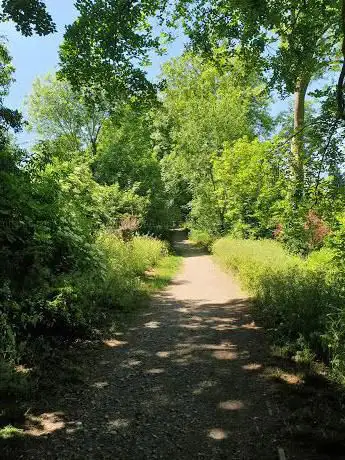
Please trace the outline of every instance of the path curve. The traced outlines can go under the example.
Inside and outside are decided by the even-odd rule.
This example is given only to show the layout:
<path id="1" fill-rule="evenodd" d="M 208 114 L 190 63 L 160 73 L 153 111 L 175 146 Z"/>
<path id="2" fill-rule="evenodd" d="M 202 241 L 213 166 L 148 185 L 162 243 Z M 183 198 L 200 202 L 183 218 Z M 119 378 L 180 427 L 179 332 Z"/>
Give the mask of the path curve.
<path id="1" fill-rule="evenodd" d="M 262 362 L 265 345 L 261 330 L 255 326 L 248 312 L 248 299 L 231 277 L 221 271 L 207 254 L 190 246 L 188 242 L 182 241 L 177 244 L 184 257 L 183 269 L 167 289 L 154 297 L 150 307 L 142 311 L 132 326 L 124 333 L 115 333 L 113 338 L 89 356 L 90 372 L 87 388 L 79 395 L 67 394 L 63 406 L 50 407 L 46 414 L 46 435 L 35 437 L 35 442 L 28 442 L 25 453 L 15 458 L 148 460 L 157 459 L 185 460 L 202 459 L 232 459 L 241 460 L 278 458 L 279 441 L 276 436 L 279 419 L 273 407 L 271 386 L 262 375 Z"/>

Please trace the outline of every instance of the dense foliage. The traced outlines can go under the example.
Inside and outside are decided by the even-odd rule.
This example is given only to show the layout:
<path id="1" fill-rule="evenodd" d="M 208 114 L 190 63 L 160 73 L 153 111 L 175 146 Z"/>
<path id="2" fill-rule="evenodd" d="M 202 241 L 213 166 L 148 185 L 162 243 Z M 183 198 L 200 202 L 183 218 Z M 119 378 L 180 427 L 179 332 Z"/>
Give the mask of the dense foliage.
<path id="1" fill-rule="evenodd" d="M 103 307 L 127 305 L 140 285 L 139 275 L 156 262 L 166 249 L 158 240 L 138 235 L 165 237 L 170 226 L 184 224 L 192 227 L 194 240 L 209 247 L 214 240 L 226 234 L 241 241 L 226 239 L 216 244 L 215 251 L 226 259 L 226 265 L 239 271 L 257 297 L 263 316 L 271 328 L 294 344 L 301 340 L 316 354 L 328 357 L 334 368 L 341 369 L 344 316 L 343 293 L 345 243 L 344 110 L 345 61 L 338 58 L 345 50 L 339 46 L 345 35 L 345 1 L 316 0 L 305 2 L 286 0 L 282 2 L 183 0 L 174 2 L 142 1 L 131 3 L 115 0 L 76 0 L 77 18 L 66 30 L 60 50 L 60 65 L 57 72 L 37 79 L 27 100 L 28 116 L 25 126 L 35 135 L 35 144 L 28 152 L 17 147 L 14 134 L 24 127 L 21 112 L 5 107 L 14 69 L 4 39 L 0 44 L 0 353 L 7 360 L 17 361 L 28 343 L 48 343 L 47 337 L 69 338 L 86 332 Z M 1 0 L 0 21 L 12 20 L 23 35 L 47 35 L 56 29 L 43 1 Z M 174 29 L 185 33 L 189 43 L 182 55 L 165 63 L 158 81 L 149 80 L 145 67 L 173 38 Z M 293 108 L 276 116 L 272 116 L 273 95 L 293 98 Z M 241 239 L 273 239 L 278 241 L 248 242 Z M 337 86 L 332 83 L 336 72 L 341 72 Z"/>
<path id="2" fill-rule="evenodd" d="M 108 308 L 130 307 L 143 288 L 141 278 L 145 271 L 167 255 L 167 246 L 153 236 L 135 236 L 141 234 L 163 235 L 171 225 L 173 217 L 169 215 L 169 205 L 160 173 L 159 162 L 154 152 L 148 127 L 152 125 L 151 104 L 133 105 L 121 95 L 109 102 L 99 98 L 95 101 L 82 91 L 73 90 L 70 82 L 50 74 L 34 82 L 31 95 L 27 98 L 28 118 L 25 127 L 35 133 L 36 143 L 28 153 L 17 146 L 10 130 L 21 130 L 22 117 L 20 113 L 1 106 L 0 171 L 1 190 L 0 201 L 0 337 L 0 358 L 12 363 L 31 359 L 49 349 L 51 343 L 66 341 L 89 332 L 100 323 Z M 53 32 L 54 28 L 49 16 L 42 2 L 35 1 L 23 11 L 12 2 L 5 2 L 3 19 L 14 19 L 18 13 L 18 27 L 24 34 Z M 8 93 L 14 68 L 5 46 L 1 45 L 2 65 L 0 69 L 1 103 Z"/>
<path id="3" fill-rule="evenodd" d="M 2 163 L 1 177 L 4 193 L 1 199 L 1 259 L 0 274 L 2 283 L 1 294 L 1 323 L 6 332 L 3 337 L 4 355 L 16 357 L 19 345 L 31 337 L 41 336 L 74 335 L 89 327 L 91 317 L 97 316 L 96 305 L 123 305 L 136 291 L 136 276 L 155 263 L 162 247 L 158 241 L 147 239 L 121 243 L 120 234 L 108 233 L 109 237 L 99 236 L 102 230 L 115 228 L 122 221 L 126 227 L 126 216 L 136 212 L 139 216 L 145 207 L 146 201 L 130 189 L 122 190 L 118 184 L 100 185 L 93 178 L 89 162 L 82 151 L 66 158 L 57 151 L 55 156 L 46 157 L 51 151 L 38 150 L 37 154 L 28 159 L 10 143 L 2 152 Z"/>

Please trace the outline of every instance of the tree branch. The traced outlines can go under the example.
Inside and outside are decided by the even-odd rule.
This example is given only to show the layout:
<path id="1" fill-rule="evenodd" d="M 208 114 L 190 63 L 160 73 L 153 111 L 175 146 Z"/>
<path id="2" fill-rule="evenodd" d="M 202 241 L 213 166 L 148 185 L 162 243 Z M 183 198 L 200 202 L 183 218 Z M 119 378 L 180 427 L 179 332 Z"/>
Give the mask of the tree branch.
<path id="1" fill-rule="evenodd" d="M 337 85 L 337 89 L 336 94 L 338 110 L 338 118 L 345 120 L 345 107 L 344 94 L 343 89 L 344 91 L 345 69 L 345 0 L 342 0 L 341 21 L 342 35 L 343 33 L 342 42 L 342 47 L 343 61 L 342 66 Z"/>

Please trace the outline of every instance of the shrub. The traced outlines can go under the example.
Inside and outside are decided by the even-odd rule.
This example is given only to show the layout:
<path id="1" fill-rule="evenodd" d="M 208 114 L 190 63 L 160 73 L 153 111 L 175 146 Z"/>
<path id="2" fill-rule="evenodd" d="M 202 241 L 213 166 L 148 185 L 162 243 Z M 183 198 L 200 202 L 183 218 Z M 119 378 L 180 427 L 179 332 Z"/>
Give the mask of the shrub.
<path id="1" fill-rule="evenodd" d="M 160 258 L 167 255 L 167 246 L 162 242 L 153 238 L 136 236 L 130 242 L 125 242 L 114 233 L 102 232 L 90 250 L 92 264 L 89 269 L 56 276 L 52 284 L 34 291 L 24 293 L 22 297 L 13 298 L 9 284 L 5 284 L 0 291 L 0 356 L 7 361 L 18 361 L 25 351 L 26 356 L 37 354 L 49 353 L 52 341 L 70 340 L 90 333 L 92 326 L 102 318 L 102 307 L 128 307 L 142 291 L 141 277 L 147 269 L 156 265 Z"/>
<path id="2" fill-rule="evenodd" d="M 192 229 L 189 236 L 189 239 L 198 246 L 202 247 L 208 250 L 211 250 L 212 245 L 215 240 L 215 237 L 205 230 Z"/>
<path id="3" fill-rule="evenodd" d="M 119 233 L 124 241 L 130 241 L 134 234 L 139 228 L 139 219 L 135 216 L 126 216 L 121 219 L 119 229 Z"/>
<path id="4" fill-rule="evenodd" d="M 330 364 L 336 373 L 345 377 L 345 345 L 345 294 L 339 268 L 333 263 L 334 253 L 329 248 L 313 252 L 306 260 L 287 253 L 278 242 L 267 240 L 256 241 L 231 239 L 227 237 L 219 240 L 213 245 L 213 251 L 216 257 L 224 267 L 235 271 L 246 288 L 253 295 L 255 312 L 272 334 L 275 341 L 281 345 L 288 344 L 293 352 L 301 352 L 304 347 Z"/>
<path id="5" fill-rule="evenodd" d="M 309 247 L 312 250 L 321 246 L 323 242 L 326 237 L 330 232 L 329 228 L 326 224 L 313 210 L 309 210 L 308 215 L 307 213 L 306 220 L 304 226 L 307 236 Z"/>
<path id="6" fill-rule="evenodd" d="M 272 236 L 277 240 L 283 243 L 286 248 L 290 251 L 304 256 L 322 247 L 326 238 L 330 233 L 330 228 L 326 223 L 314 210 L 301 207 L 299 210 L 290 210 L 284 217 L 284 221 L 277 224 L 275 229 L 272 233 Z"/>

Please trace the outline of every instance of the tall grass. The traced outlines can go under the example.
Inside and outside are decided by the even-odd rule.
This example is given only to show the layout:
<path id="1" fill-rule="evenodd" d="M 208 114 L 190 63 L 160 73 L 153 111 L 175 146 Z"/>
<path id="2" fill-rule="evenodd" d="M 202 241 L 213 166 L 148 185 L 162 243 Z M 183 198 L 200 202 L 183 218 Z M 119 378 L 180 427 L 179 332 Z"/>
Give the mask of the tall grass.
<path id="1" fill-rule="evenodd" d="M 64 378 L 70 384 L 80 378 L 73 359 L 64 354 L 61 344 L 77 337 L 91 338 L 96 330 L 100 329 L 111 334 L 125 317 L 119 311 L 134 309 L 153 292 L 164 287 L 180 266 L 181 258 L 169 254 L 167 244 L 154 238 L 137 236 L 126 242 L 111 232 L 102 232 L 92 248 L 93 262 L 84 272 L 59 276 L 53 289 L 39 299 L 39 304 L 32 302 L 21 305 L 8 301 L 8 310 L 0 315 L 0 351 L 0 398 L 19 401 L 33 397 L 46 387 L 50 389 L 52 376 L 54 374 L 54 384 L 64 385 Z M 0 438 L 7 438 L 18 434 L 13 426 L 7 425 L 4 429 L 0 429 Z M 2 413 L 3 420 L 12 421 L 12 404 L 8 405 Z M 21 364 L 27 372 L 23 372 L 17 364 Z M 15 316 L 11 311 L 18 312 Z"/>
<path id="2" fill-rule="evenodd" d="M 99 236 L 96 244 L 98 249 L 102 255 L 103 264 L 102 271 L 102 276 L 99 280 L 99 294 L 106 303 L 115 306 L 128 306 L 136 297 L 142 289 L 142 281 L 141 276 L 150 268 L 154 267 L 160 259 L 168 255 L 168 249 L 166 243 L 154 238 L 137 236 L 127 242 L 110 233 L 104 233 Z"/>
<path id="3" fill-rule="evenodd" d="M 299 357 L 306 355 L 323 359 L 341 379 L 345 380 L 345 305 L 344 274 L 333 261 L 333 255 L 330 250 L 324 249 L 313 253 L 306 259 L 287 254 L 278 242 L 266 240 L 259 241 L 243 240 L 235 240 L 227 237 L 219 240 L 213 245 L 213 253 L 221 265 L 237 274 L 243 285 L 253 297 L 255 313 L 269 330 L 277 343 L 288 347 Z"/>

